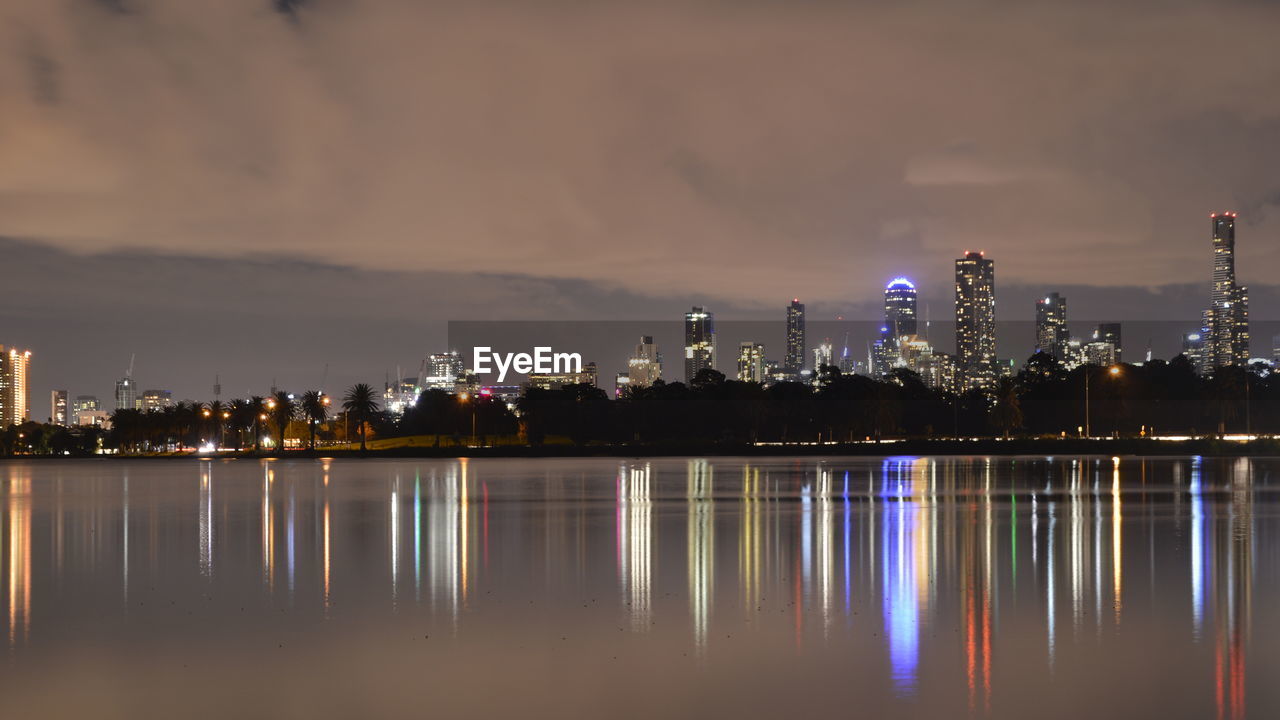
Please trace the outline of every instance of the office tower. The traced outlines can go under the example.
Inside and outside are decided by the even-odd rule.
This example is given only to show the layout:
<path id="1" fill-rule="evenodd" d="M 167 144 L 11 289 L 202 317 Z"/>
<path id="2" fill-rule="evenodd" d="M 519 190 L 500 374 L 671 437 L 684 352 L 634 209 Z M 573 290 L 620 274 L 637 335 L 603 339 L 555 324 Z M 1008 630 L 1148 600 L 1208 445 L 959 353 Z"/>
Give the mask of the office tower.
<path id="1" fill-rule="evenodd" d="M 994 261 L 985 258 L 981 252 L 967 252 L 965 257 L 955 261 L 956 287 L 955 304 L 956 322 L 957 370 L 960 390 L 993 387 L 995 382 L 996 345 L 995 332 Z"/>
<path id="2" fill-rule="evenodd" d="M 1247 364 L 1249 357 L 1248 300 L 1247 288 L 1236 284 L 1234 256 L 1235 243 L 1234 228 L 1237 214 L 1233 212 L 1211 214 L 1212 227 L 1213 269 L 1210 307 L 1205 313 L 1205 367 L 1210 371 L 1217 367 Z"/>
<path id="3" fill-rule="evenodd" d="M 615 391 L 614 395 L 615 399 L 622 399 L 630 386 L 630 375 L 626 370 L 615 374 Z"/>
<path id="4" fill-rule="evenodd" d="M 530 387 L 538 389 L 553 390 L 572 385 L 589 385 L 598 386 L 599 369 L 595 362 L 588 362 L 583 365 L 580 371 L 570 371 L 551 373 L 528 373 L 527 382 Z"/>
<path id="5" fill-rule="evenodd" d="M 661 355 L 658 351 L 652 336 L 642 336 L 633 356 L 628 360 L 627 383 L 628 387 L 649 387 L 661 378 L 662 364 Z"/>
<path id="6" fill-rule="evenodd" d="M 84 411 L 96 411 L 101 410 L 100 402 L 96 396 L 88 395 L 80 395 L 75 398 L 72 412 L 77 413 Z"/>
<path id="7" fill-rule="evenodd" d="M 1083 349 L 1085 362 L 1090 365 L 1107 366 L 1114 365 L 1118 360 L 1117 353 L 1115 347 L 1112 343 L 1103 341 L 1094 341 L 1085 345 Z"/>
<path id="8" fill-rule="evenodd" d="M 1097 326 L 1092 339 L 1096 342 L 1103 342 L 1110 343 L 1114 350 L 1114 362 L 1122 362 L 1121 323 L 1102 323 Z"/>
<path id="9" fill-rule="evenodd" d="M 796 299 L 793 300 L 787 309 L 787 325 L 786 348 L 784 363 L 784 370 L 789 373 L 798 374 L 804 369 L 806 349 L 805 322 L 805 306 Z"/>
<path id="10" fill-rule="evenodd" d="M 1272 351 L 1272 360 L 1280 365 L 1280 335 L 1274 335 L 1272 341 L 1273 348 Z"/>
<path id="11" fill-rule="evenodd" d="M 453 392 L 459 378 L 463 377 L 465 368 L 462 356 L 456 351 L 431 354 L 422 360 L 418 380 L 418 386 L 421 390 L 434 389 Z"/>
<path id="12" fill-rule="evenodd" d="M 0 429 L 7 429 L 10 425 L 21 424 L 29 419 L 29 392 L 28 379 L 31 351 L 5 347 L 0 344 Z"/>
<path id="13" fill-rule="evenodd" d="M 897 277 L 889 282 L 884 292 L 885 326 L 890 337 L 894 339 L 917 334 L 917 292 L 913 283 L 905 277 Z"/>
<path id="14" fill-rule="evenodd" d="M 1065 298 L 1055 291 L 1036 301 L 1036 351 L 1050 354 L 1064 365 L 1067 361 L 1067 345 L 1070 339 L 1067 323 L 1067 306 Z"/>
<path id="15" fill-rule="evenodd" d="M 702 369 L 715 369 L 716 359 L 714 320 L 713 314 L 698 306 L 694 306 L 685 316 L 685 381 L 690 384 Z"/>
<path id="16" fill-rule="evenodd" d="M 69 424 L 69 415 L 68 392 L 65 390 L 53 390 L 51 393 L 51 407 L 50 422 L 55 425 L 66 426 Z"/>
<path id="17" fill-rule="evenodd" d="M 814 362 L 813 368 L 815 378 L 819 375 L 822 367 L 828 365 L 832 365 L 834 357 L 834 350 L 830 339 L 827 338 L 813 350 Z"/>
<path id="18" fill-rule="evenodd" d="M 934 352 L 918 358 L 915 364 L 915 370 L 920 376 L 923 382 L 927 387 L 953 393 L 956 389 L 956 368 L 954 356 L 944 353 Z"/>
<path id="19" fill-rule="evenodd" d="M 145 412 L 154 412 L 161 411 L 173 405 L 172 396 L 171 392 L 167 390 L 150 389 L 143 392 L 141 399 L 141 404 L 140 408 Z"/>
<path id="20" fill-rule="evenodd" d="M 1207 370 L 1205 363 L 1205 334 L 1201 331 L 1197 332 L 1184 333 L 1182 340 L 1182 353 L 1188 360 L 1197 374 L 1205 374 Z"/>
<path id="21" fill-rule="evenodd" d="M 125 376 L 116 382 L 114 395 L 115 405 L 115 410 L 132 410 L 137 409 L 137 389 L 135 381 L 129 376 Z"/>
<path id="22" fill-rule="evenodd" d="M 764 344 L 746 341 L 740 343 L 737 364 L 737 380 L 744 382 L 750 382 L 763 383 L 766 378 L 765 369 Z"/>

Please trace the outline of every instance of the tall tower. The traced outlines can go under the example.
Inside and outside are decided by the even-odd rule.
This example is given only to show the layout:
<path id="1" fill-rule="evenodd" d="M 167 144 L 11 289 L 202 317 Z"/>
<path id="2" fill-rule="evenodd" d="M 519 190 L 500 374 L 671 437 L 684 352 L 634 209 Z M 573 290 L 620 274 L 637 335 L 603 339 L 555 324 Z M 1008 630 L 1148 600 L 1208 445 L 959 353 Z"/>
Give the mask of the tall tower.
<path id="1" fill-rule="evenodd" d="M 1236 284 L 1234 256 L 1236 212 L 1211 214 L 1213 259 L 1213 269 L 1210 305 L 1205 314 L 1205 326 L 1207 333 L 1205 340 L 1205 365 L 1208 370 L 1218 367 L 1247 364 L 1249 356 L 1248 304 L 1247 288 Z"/>
<path id="2" fill-rule="evenodd" d="M 1066 362 L 1066 347 L 1070 338 L 1067 326 L 1067 304 L 1065 298 L 1055 291 L 1036 301 L 1036 351 L 1050 354 L 1060 362 Z"/>
<path id="3" fill-rule="evenodd" d="M 28 420 L 30 415 L 28 376 L 31 354 L 30 350 L 21 350 L 0 346 L 0 429 L 5 429 L 11 425 L 20 424 Z"/>
<path id="4" fill-rule="evenodd" d="M 806 350 L 805 319 L 805 307 L 798 299 L 794 299 L 787 308 L 786 349 L 784 361 L 784 370 L 790 374 L 798 374 L 804 369 Z"/>
<path id="5" fill-rule="evenodd" d="M 917 334 L 917 292 L 913 283 L 907 277 L 897 277 L 890 281 L 886 287 L 884 294 L 885 324 L 889 335 L 895 342 L 898 338 Z"/>
<path id="6" fill-rule="evenodd" d="M 994 387 L 996 376 L 995 304 L 994 291 L 994 261 L 985 258 L 982 252 L 967 252 L 965 257 L 955 261 L 956 285 L 955 299 L 957 360 L 961 390 Z"/>
<path id="7" fill-rule="evenodd" d="M 756 342 L 746 341 L 740 343 L 737 361 L 737 380 L 744 382 L 751 382 L 762 383 L 765 379 L 765 370 L 764 345 Z"/>
<path id="8" fill-rule="evenodd" d="M 701 369 L 707 368 L 715 369 L 715 336 L 713 315 L 700 306 L 694 306 L 690 312 L 685 313 L 685 383 L 691 383 Z"/>

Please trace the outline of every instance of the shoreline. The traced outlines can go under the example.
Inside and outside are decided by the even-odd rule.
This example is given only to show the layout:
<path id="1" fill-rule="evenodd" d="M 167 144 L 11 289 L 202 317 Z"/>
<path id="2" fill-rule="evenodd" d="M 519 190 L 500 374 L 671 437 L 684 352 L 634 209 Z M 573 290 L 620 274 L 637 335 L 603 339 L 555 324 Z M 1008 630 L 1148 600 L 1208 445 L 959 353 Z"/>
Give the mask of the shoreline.
<path id="1" fill-rule="evenodd" d="M 690 443 L 654 445 L 585 445 L 458 447 L 408 447 L 362 451 L 342 449 L 292 450 L 286 452 L 254 451 L 203 453 L 198 452 L 126 455 L 20 455 L 0 457 L 0 461 L 97 460 L 166 460 L 175 461 L 229 459 L 382 459 L 415 458 L 436 459 L 459 458 L 522 458 L 743 456 L 747 457 L 838 456 L 1023 456 L 1080 455 L 1147 456 L 1192 456 L 1235 457 L 1280 456 L 1280 439 L 1264 438 L 1247 441 L 1211 439 L 1167 440 L 1137 439 L 1014 439 L 949 440 L 908 439 L 853 443 L 755 445 Z"/>

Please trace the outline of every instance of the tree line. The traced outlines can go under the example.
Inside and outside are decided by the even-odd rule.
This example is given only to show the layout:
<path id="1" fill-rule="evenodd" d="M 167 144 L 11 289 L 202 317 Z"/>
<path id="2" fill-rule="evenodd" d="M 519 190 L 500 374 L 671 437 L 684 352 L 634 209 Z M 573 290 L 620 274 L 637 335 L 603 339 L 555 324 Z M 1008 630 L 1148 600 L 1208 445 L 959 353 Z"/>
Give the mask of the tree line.
<path id="1" fill-rule="evenodd" d="M 660 381 L 648 387 L 631 387 L 616 401 L 593 385 L 569 385 L 554 390 L 527 388 L 512 408 L 490 395 L 427 390 L 398 418 L 380 408 L 375 391 L 367 384 L 353 385 L 334 408 L 325 394 L 313 390 L 296 397 L 283 392 L 225 402 L 183 402 L 159 411 L 116 410 L 109 431 L 27 423 L 0 431 L 0 454 L 90 454 L 100 447 L 123 454 L 189 451 L 202 446 L 241 451 L 300 449 L 358 440 L 363 451 L 368 439 L 434 435 L 436 446 L 488 444 L 500 437 L 531 445 L 568 440 L 574 444 L 655 445 L 846 442 L 894 438 L 1017 437 L 1129 437 L 1181 435 L 1206 436 L 1234 433 L 1280 433 L 1280 378 L 1264 365 L 1219 368 L 1207 377 L 1198 376 L 1186 357 L 1106 367 L 1086 365 L 1069 370 L 1051 356 L 1037 352 L 1015 376 L 1000 379 L 994 388 L 956 393 L 927 387 L 918 375 L 902 368 L 881 379 L 821 367 L 814 385 L 786 382 L 769 385 L 731 380 L 715 370 L 704 370 L 690 383 Z"/>

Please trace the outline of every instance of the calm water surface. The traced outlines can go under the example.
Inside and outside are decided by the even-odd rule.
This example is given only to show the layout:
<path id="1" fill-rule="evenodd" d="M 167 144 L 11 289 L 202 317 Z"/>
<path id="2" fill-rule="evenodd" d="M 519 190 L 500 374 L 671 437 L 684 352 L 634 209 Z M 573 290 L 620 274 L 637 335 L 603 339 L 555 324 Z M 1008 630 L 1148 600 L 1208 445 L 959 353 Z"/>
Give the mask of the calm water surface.
<path id="1" fill-rule="evenodd" d="M 781 717 L 1275 717 L 1280 714 L 1280 505 L 1280 459 L 905 458 L 776 459 L 82 462 L 0 463 L 0 572 L 4 622 L 0 706 L 4 717 Z"/>

